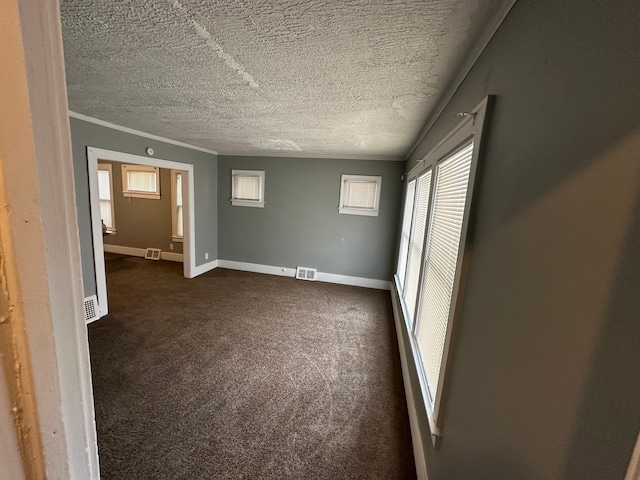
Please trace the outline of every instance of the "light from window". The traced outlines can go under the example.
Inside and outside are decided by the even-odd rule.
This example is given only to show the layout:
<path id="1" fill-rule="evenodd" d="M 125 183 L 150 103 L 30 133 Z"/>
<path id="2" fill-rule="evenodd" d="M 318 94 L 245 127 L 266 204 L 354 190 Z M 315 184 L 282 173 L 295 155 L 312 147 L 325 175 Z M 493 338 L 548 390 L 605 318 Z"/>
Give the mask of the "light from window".
<path id="1" fill-rule="evenodd" d="M 183 173 L 172 169 L 172 236 L 174 241 L 181 241 L 184 235 L 183 220 Z"/>
<path id="2" fill-rule="evenodd" d="M 145 198 L 160 199 L 160 175 L 159 168 L 155 167 L 139 165 L 132 165 L 124 164 L 122 167 L 123 193 L 124 197 L 132 197 Z"/>
<path id="3" fill-rule="evenodd" d="M 232 196 L 231 203 L 235 206 L 264 207 L 264 191 L 265 171 L 236 170 L 232 170 Z"/>
<path id="4" fill-rule="evenodd" d="M 413 356 L 434 441 L 440 436 L 442 389 L 447 370 L 447 359 L 451 356 L 450 347 L 463 266 L 466 235 L 478 153 L 489 99 L 485 99 L 474 111 L 474 115 L 469 115 L 408 174 L 396 283 L 409 336 Z"/>
<path id="5" fill-rule="evenodd" d="M 378 176 L 350 175 L 342 175 L 340 196 L 339 213 L 344 214 L 374 216 L 378 216 L 379 210 L 379 205 L 382 177 Z"/>
<path id="6" fill-rule="evenodd" d="M 106 164 L 100 163 L 98 166 L 98 187 L 100 203 L 100 214 L 102 222 L 107 228 L 109 232 L 115 232 L 115 219 L 113 198 L 112 168 L 111 164 Z"/>

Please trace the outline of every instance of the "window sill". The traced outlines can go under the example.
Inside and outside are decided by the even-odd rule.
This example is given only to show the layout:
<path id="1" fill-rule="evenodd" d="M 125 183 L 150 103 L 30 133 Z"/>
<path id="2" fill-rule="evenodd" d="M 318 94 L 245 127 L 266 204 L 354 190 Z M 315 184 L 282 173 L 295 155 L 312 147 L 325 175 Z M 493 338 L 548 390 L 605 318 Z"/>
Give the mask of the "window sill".
<path id="1" fill-rule="evenodd" d="M 253 207 L 260 208 L 264 208 L 265 202 L 253 201 L 235 200 L 231 200 L 232 205 L 235 206 Z"/>
<path id="2" fill-rule="evenodd" d="M 354 215 L 367 216 L 378 216 L 379 212 L 378 210 L 369 210 L 350 208 L 344 207 L 340 207 L 339 209 L 339 213 L 342 214 Z"/>
<path id="3" fill-rule="evenodd" d="M 123 197 L 135 198 L 154 199 L 158 200 L 162 197 L 158 194 L 149 194 L 141 193 L 127 192 L 123 192 Z"/>
<path id="4" fill-rule="evenodd" d="M 183 237 L 180 237 L 172 236 L 172 241 L 174 242 L 183 243 Z"/>

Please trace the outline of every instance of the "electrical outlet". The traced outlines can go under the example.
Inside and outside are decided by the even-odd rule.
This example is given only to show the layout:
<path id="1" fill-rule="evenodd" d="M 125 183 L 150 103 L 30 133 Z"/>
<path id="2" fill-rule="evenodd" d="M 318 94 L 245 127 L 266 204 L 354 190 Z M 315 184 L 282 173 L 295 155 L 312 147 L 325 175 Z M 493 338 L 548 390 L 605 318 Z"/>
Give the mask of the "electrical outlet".
<path id="1" fill-rule="evenodd" d="M 173 250 L 174 249 L 174 245 L 172 242 L 170 245 L 170 250 Z"/>
<path id="2" fill-rule="evenodd" d="M 208 251 L 206 254 L 205 252 L 205 260 L 208 260 L 209 256 L 209 255 Z"/>

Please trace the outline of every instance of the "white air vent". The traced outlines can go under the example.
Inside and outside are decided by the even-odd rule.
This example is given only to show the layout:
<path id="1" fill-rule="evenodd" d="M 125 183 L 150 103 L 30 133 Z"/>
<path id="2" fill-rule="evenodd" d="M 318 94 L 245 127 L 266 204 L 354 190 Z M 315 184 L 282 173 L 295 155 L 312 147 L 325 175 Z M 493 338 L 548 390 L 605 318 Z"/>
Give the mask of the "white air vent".
<path id="1" fill-rule="evenodd" d="M 296 274 L 296 279 L 307 280 L 315 281 L 317 278 L 317 269 L 315 269 L 307 267 L 297 267 Z"/>
<path id="2" fill-rule="evenodd" d="M 84 298 L 84 302 L 85 318 L 87 324 L 99 318 L 97 298 L 95 295 Z"/>
<path id="3" fill-rule="evenodd" d="M 151 248 L 147 248 L 146 251 L 145 255 L 145 259 L 158 260 L 160 260 L 161 253 L 161 249 Z"/>

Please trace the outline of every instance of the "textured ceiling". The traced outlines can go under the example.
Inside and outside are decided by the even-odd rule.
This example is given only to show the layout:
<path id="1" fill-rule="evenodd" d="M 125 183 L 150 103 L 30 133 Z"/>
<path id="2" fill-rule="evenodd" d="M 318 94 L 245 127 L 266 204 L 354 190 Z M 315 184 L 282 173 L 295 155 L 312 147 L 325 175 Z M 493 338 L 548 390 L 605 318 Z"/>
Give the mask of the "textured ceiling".
<path id="1" fill-rule="evenodd" d="M 383 158 L 404 159 L 433 109 L 490 21 L 509 0 L 352 0 L 340 1 L 278 0 L 274 1 L 222 0 L 61 0 L 61 7 L 69 103 L 72 111 L 124 126 L 217 151 L 221 154 Z"/>

